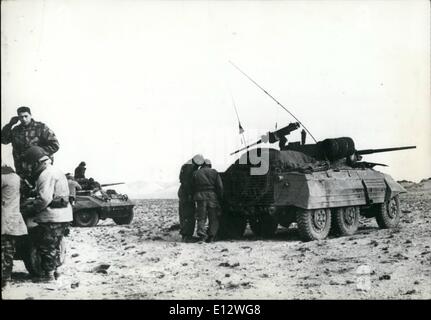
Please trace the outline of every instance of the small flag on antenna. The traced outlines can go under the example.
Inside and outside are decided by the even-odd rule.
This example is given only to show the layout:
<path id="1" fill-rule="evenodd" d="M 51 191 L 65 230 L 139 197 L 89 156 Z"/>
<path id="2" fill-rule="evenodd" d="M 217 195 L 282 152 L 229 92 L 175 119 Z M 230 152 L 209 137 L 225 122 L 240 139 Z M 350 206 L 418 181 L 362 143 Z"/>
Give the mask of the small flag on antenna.
<path id="1" fill-rule="evenodd" d="M 245 131 L 244 130 L 242 127 L 240 121 L 239 124 L 239 134 L 241 134 Z"/>

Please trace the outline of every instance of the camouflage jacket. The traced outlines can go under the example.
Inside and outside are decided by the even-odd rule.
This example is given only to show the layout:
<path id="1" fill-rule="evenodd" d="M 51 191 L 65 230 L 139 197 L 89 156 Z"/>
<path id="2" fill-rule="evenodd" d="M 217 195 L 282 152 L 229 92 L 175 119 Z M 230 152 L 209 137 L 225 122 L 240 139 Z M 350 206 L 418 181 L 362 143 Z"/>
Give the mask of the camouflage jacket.
<path id="1" fill-rule="evenodd" d="M 39 146 L 45 150 L 50 157 L 59 150 L 59 143 L 53 131 L 47 127 L 44 123 L 31 120 L 31 122 L 28 126 L 18 125 L 13 128 L 10 124 L 4 126 L 1 132 L 1 144 L 7 144 L 12 143 L 15 166 L 17 173 L 23 172 L 22 163 L 22 158 L 26 150 L 31 146 Z"/>

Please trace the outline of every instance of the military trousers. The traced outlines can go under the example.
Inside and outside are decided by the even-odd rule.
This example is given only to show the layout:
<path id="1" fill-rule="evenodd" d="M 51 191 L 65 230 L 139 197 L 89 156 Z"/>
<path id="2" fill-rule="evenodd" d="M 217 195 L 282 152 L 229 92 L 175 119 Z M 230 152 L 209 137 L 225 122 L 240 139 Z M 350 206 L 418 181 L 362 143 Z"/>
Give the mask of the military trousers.
<path id="1" fill-rule="evenodd" d="M 50 222 L 46 223 L 40 223 L 32 231 L 34 238 L 33 238 L 41 259 L 41 268 L 47 273 L 55 271 L 60 264 L 60 244 L 70 224 L 71 223 L 59 223 Z"/>
<path id="2" fill-rule="evenodd" d="M 180 230 L 180 234 L 185 237 L 192 237 L 194 233 L 195 225 L 195 213 L 194 202 L 187 199 L 184 199 L 180 198 L 179 201 L 179 214 Z"/>
<path id="3" fill-rule="evenodd" d="M 203 238 L 211 237 L 214 238 L 217 234 L 219 227 L 219 217 L 221 214 L 221 210 L 220 206 L 218 202 L 213 200 L 196 200 L 196 211 L 197 229 L 197 233 L 198 237 Z M 208 219 L 208 231 L 206 225 Z"/>
<path id="4" fill-rule="evenodd" d="M 10 279 L 12 274 L 13 266 L 13 262 L 16 249 L 16 236 L 5 234 L 7 235 L 1 235 L 1 271 L 2 283 Z"/>

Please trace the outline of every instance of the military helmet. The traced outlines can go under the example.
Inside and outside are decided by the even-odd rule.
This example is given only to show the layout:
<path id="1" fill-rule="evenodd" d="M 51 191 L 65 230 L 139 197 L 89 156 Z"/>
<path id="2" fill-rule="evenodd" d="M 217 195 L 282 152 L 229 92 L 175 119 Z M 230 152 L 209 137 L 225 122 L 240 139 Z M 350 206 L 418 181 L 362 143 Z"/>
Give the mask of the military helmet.
<path id="1" fill-rule="evenodd" d="M 209 159 L 205 159 L 204 162 L 205 165 L 211 166 L 212 164 L 210 160 Z"/>
<path id="2" fill-rule="evenodd" d="M 200 166 L 204 164 L 204 157 L 200 154 L 195 155 L 192 159 L 192 161 L 195 165 Z"/>
<path id="3" fill-rule="evenodd" d="M 38 146 L 31 146 L 24 154 L 24 161 L 26 161 L 28 163 L 33 163 L 49 159 L 44 149 Z"/>

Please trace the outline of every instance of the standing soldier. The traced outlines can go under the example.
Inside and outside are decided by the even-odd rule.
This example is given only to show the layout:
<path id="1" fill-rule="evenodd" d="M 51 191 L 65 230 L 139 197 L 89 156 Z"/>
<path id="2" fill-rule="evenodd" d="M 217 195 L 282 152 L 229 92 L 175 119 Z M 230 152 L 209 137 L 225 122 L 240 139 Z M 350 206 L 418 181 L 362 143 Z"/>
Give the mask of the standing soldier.
<path id="1" fill-rule="evenodd" d="M 193 242 L 193 235 L 195 227 L 195 213 L 194 206 L 192 185 L 193 173 L 204 163 L 204 159 L 201 154 L 196 155 L 190 160 L 181 167 L 179 178 L 181 184 L 178 191 L 179 203 L 179 213 L 180 229 L 180 233 L 184 242 Z"/>
<path id="2" fill-rule="evenodd" d="M 76 191 L 78 190 L 82 190 L 82 188 L 80 184 L 74 180 L 74 177 L 70 174 L 66 174 L 69 190 L 70 195 L 69 196 L 69 201 L 72 206 L 74 206 L 76 198 Z"/>
<path id="3" fill-rule="evenodd" d="M 2 199 L 1 214 L 1 259 L 2 269 L 1 273 L 2 279 L 2 288 L 6 286 L 7 282 L 10 281 L 13 267 L 13 260 L 15 252 L 16 238 L 23 235 L 27 234 L 27 228 L 20 211 L 20 179 L 13 169 L 5 165 L 2 161 L 1 168 L 1 195 Z"/>
<path id="4" fill-rule="evenodd" d="M 194 198 L 196 204 L 197 234 L 201 241 L 211 242 L 214 241 L 219 228 L 219 217 L 221 214 L 221 208 L 220 204 L 223 194 L 223 186 L 221 178 L 217 171 L 211 168 L 211 160 L 205 159 L 204 163 L 200 169 L 196 171 L 193 178 Z M 207 217 L 209 222 L 208 233 L 207 233 L 205 228 Z"/>
<path id="5" fill-rule="evenodd" d="M 36 146 L 32 146 L 26 152 L 24 156 L 24 160 L 33 178 L 36 182 L 36 189 L 37 195 L 34 200 L 30 200 L 23 209 L 25 215 L 34 215 L 34 220 L 37 224 L 35 234 L 38 236 L 34 240 L 41 259 L 41 267 L 45 273 L 36 281 L 48 281 L 55 280 L 58 276 L 57 272 L 58 261 L 60 261 L 60 244 L 65 233 L 73 218 L 72 208 L 69 202 L 69 189 L 66 177 L 63 173 L 52 165 L 49 157 L 45 154 L 43 149 Z"/>
<path id="6" fill-rule="evenodd" d="M 12 117 L 9 123 L 4 126 L 1 132 L 1 140 L 2 144 L 7 144 L 12 143 L 15 169 L 17 174 L 23 178 L 28 174 L 23 167 L 23 157 L 26 150 L 32 146 L 40 146 L 50 158 L 53 162 L 53 154 L 59 150 L 59 143 L 53 131 L 48 128 L 44 123 L 35 121 L 32 117 L 30 108 L 24 106 L 17 109 L 18 116 Z M 22 122 L 19 125 L 12 127 L 19 122 L 18 121 Z"/>

